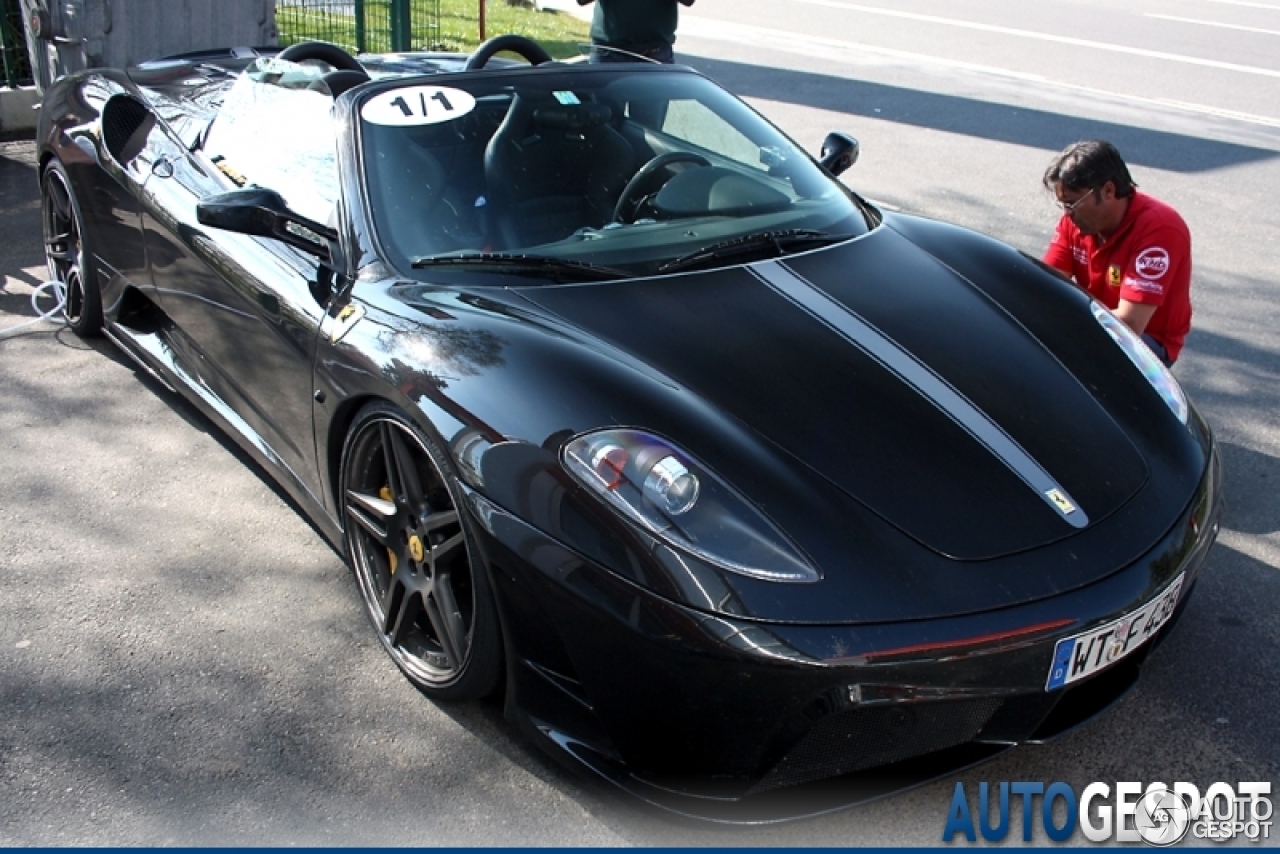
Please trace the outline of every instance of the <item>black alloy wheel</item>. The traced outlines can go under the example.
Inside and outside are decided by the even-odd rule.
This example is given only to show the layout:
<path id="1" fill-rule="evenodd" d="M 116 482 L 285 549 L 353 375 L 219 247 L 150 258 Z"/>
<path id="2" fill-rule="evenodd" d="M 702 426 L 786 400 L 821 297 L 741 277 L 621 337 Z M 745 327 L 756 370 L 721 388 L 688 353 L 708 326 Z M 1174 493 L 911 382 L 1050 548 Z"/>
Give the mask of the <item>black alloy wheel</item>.
<path id="1" fill-rule="evenodd" d="M 452 465 L 436 443 L 394 407 L 375 403 L 358 416 L 347 438 L 341 469 L 342 500 L 347 553 L 369 613 L 385 649 L 409 679 L 434 700 L 471 700 L 490 694 L 497 687 L 502 667 L 502 647 L 495 607 L 484 567 L 476 560 L 465 509 L 460 508 L 460 494 L 451 477 Z"/>
<path id="2" fill-rule="evenodd" d="M 62 282 L 65 287 L 64 316 L 69 327 L 80 337 L 96 336 L 100 331 L 103 323 L 101 296 L 79 209 L 65 168 L 55 159 L 45 169 L 42 179 L 42 221 L 49 278 Z"/>

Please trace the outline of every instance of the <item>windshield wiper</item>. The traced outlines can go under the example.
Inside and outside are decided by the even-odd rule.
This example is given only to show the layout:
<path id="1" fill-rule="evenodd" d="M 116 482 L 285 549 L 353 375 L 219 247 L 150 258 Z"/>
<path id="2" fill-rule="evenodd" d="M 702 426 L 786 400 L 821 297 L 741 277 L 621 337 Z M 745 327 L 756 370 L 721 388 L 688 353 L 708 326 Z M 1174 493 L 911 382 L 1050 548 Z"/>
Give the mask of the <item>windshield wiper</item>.
<path id="1" fill-rule="evenodd" d="M 666 273 L 690 268 L 709 261 L 721 261 L 743 254 L 771 250 L 777 255 L 782 255 L 799 248 L 838 242 L 847 239 L 847 235 L 838 235 L 811 229 L 782 229 L 756 232 L 709 245 L 663 264 L 657 268 L 657 272 Z"/>
<path id="2" fill-rule="evenodd" d="M 544 256 L 509 253 L 476 252 L 463 254 L 420 257 L 412 260 L 412 267 L 416 269 L 440 266 L 500 267 L 515 272 L 550 274 L 556 281 L 607 280 L 633 277 L 632 273 L 609 267 L 581 261 Z"/>

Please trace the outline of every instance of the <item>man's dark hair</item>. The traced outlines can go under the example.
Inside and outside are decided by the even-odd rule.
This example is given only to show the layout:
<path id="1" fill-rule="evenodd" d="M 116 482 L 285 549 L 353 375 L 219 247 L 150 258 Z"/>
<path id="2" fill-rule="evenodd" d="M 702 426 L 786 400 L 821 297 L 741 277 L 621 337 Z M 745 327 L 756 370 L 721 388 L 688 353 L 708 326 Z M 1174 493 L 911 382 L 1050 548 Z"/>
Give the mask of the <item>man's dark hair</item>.
<path id="1" fill-rule="evenodd" d="M 1084 140 L 1072 144 L 1055 157 L 1044 174 L 1043 183 L 1051 192 L 1058 183 L 1075 192 L 1101 189 L 1108 181 L 1113 183 L 1117 197 L 1124 198 L 1130 196 L 1137 185 L 1132 179 L 1126 164 L 1118 151 L 1112 144 L 1103 140 Z"/>

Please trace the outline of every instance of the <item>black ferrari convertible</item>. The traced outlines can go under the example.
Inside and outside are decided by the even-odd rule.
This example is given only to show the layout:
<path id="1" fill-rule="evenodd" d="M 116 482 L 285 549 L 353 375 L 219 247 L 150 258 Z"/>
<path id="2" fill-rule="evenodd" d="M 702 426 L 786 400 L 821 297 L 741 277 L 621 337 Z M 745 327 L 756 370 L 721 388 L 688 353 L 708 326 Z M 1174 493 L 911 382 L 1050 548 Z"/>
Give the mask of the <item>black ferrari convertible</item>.
<path id="1" fill-rule="evenodd" d="M 676 812 L 726 820 L 761 820 L 830 808 L 979 762 L 1017 743 L 1044 741 L 1088 719 L 1120 698 L 1183 610 L 1219 526 L 1220 468 L 1211 432 L 1172 376 L 1109 311 L 1025 253 L 957 226 L 881 210 L 834 179 L 857 159 L 856 140 L 832 132 L 817 159 L 711 80 L 683 66 L 555 62 L 534 42 L 504 35 L 468 55 L 406 54 L 355 58 L 326 43 L 201 53 L 67 77 L 46 92 L 37 136 L 49 273 L 66 285 L 65 319 L 79 335 L 103 334 L 161 383 L 190 400 L 259 461 L 350 563 L 374 630 L 398 668 L 432 700 L 457 702 L 502 692 L 508 718 L 563 762 Z"/>

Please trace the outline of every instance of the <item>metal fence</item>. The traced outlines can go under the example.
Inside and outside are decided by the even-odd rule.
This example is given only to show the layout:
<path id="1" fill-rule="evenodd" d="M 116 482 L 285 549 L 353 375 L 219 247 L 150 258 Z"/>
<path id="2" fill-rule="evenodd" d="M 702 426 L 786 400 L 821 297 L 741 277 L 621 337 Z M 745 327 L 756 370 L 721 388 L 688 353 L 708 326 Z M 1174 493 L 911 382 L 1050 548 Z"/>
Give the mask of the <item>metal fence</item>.
<path id="1" fill-rule="evenodd" d="M 326 41 L 341 45 L 355 52 L 381 52 L 442 49 L 440 0 L 277 0 L 275 14 L 282 45 L 313 39 Z"/>
<path id="2" fill-rule="evenodd" d="M 0 83 L 11 88 L 32 84 L 32 71 L 23 29 L 22 12 L 18 0 L 0 0 L 0 54 L 2 61 L 3 78 Z"/>
<path id="3" fill-rule="evenodd" d="M 281 45 L 310 40 L 322 40 L 341 45 L 354 52 L 376 52 L 449 49 L 441 33 L 441 0 L 276 0 L 275 17 Z M 12 87 L 31 85 L 33 76 L 23 29 L 22 13 L 19 0 L 0 0 L 0 52 L 3 58 L 1 85 Z"/>

